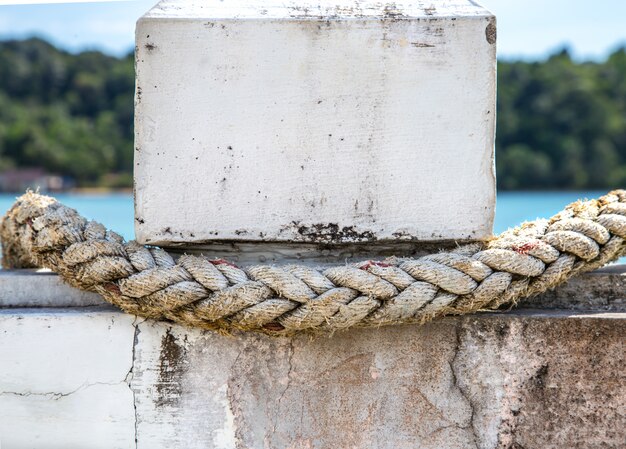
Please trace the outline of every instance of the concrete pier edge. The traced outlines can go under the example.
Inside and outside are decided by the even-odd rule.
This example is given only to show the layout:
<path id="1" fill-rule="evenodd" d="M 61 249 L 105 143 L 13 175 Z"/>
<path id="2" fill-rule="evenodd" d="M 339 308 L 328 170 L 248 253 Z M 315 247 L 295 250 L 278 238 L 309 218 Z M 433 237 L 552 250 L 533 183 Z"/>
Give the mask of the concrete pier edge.
<path id="1" fill-rule="evenodd" d="M 332 336 L 274 338 L 250 333 L 226 336 L 125 315 L 92 295 L 77 291 L 61 283 L 56 275 L 28 270 L 0 273 L 0 439 L 3 447 L 60 447 L 283 448 L 378 447 L 382 448 L 619 447 L 623 442 L 626 395 L 624 335 L 626 330 L 626 265 L 578 277 L 557 290 L 525 302 L 510 312 L 451 317 L 422 326 L 398 326 L 373 329 L 355 329 Z"/>

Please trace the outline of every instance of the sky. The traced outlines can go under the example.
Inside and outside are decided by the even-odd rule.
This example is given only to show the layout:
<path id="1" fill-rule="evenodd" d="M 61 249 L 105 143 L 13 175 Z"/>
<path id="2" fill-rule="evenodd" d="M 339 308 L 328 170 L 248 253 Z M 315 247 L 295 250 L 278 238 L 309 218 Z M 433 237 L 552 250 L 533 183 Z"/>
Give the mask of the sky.
<path id="1" fill-rule="evenodd" d="M 481 0 L 482 4 L 496 14 L 498 21 L 498 54 L 500 58 L 533 60 L 542 59 L 553 52 L 567 46 L 578 60 L 601 60 L 614 49 L 626 43 L 626 0 L 620 0 L 498 0 Z M 0 39 L 36 36 L 43 37 L 63 48 L 73 51 L 96 49 L 117 55 L 126 54 L 133 49 L 135 21 L 158 0 L 121 0 L 105 2 L 78 3 L 74 0 L 70 3 L 6 5 L 10 3 L 45 1 L 49 2 L 55 0 L 0 0 Z"/>

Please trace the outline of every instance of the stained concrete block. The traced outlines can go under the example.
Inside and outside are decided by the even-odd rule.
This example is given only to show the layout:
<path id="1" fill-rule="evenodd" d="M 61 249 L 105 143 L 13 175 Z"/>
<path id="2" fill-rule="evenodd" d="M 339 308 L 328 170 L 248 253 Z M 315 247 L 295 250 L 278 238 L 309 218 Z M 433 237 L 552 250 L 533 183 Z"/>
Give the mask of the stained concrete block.
<path id="1" fill-rule="evenodd" d="M 373 448 L 473 448 L 520 447 L 529 448 L 620 447 L 624 439 L 626 378 L 621 371 L 626 358 L 623 344 L 624 314 L 580 315 L 524 312 L 506 315 L 448 319 L 425 326 L 405 326 L 368 330 L 357 330 L 332 337 L 278 339 L 239 334 L 236 338 L 190 332 L 181 328 L 143 323 L 136 350 L 140 358 L 132 385 L 138 392 L 139 447 L 212 447 L 323 448 L 334 447 Z M 150 399 L 139 392 L 154 385 Z"/>
<path id="2" fill-rule="evenodd" d="M 432 241 L 486 238 L 491 235 L 495 200 L 495 185 L 493 165 L 495 103 L 495 16 L 472 1 L 435 2 L 311 1 L 274 1 L 164 0 L 138 21 L 136 36 L 136 131 L 135 170 L 136 236 L 140 242 L 168 246 L 202 244 L 209 242 L 288 242 L 341 243 L 382 241 Z"/>
<path id="3" fill-rule="evenodd" d="M 517 309 L 508 313 L 492 313 L 443 319 L 426 325 L 352 330 L 330 336 L 269 337 L 244 333 L 227 336 L 131 317 L 108 307 L 0 308 L 0 442 L 3 449 L 30 447 L 247 448 L 461 448 L 620 448 L 626 436 L 626 377 L 622 371 L 626 359 L 625 267 L 619 266 L 577 278 L 546 297 L 545 309 Z M 5 273 L 5 283 L 20 275 Z M 75 299 L 64 297 L 68 304 L 76 305 Z M 28 272 L 28 276 L 53 276 Z"/>
<path id="4" fill-rule="evenodd" d="M 331 336 L 275 338 L 251 334 L 226 336 L 149 321 L 133 322 L 133 318 L 109 311 L 74 312 L 61 309 L 41 309 L 31 312 L 11 308 L 2 312 L 2 360 L 11 362 L 0 366 L 0 439 L 4 448 L 36 446 L 45 440 L 45 447 L 132 447 L 136 442 L 138 448 L 317 448 L 340 447 L 367 448 L 499 448 L 504 447 L 547 448 L 621 447 L 626 435 L 626 378 L 624 374 L 626 313 L 546 311 L 520 311 L 444 319 L 427 325 L 353 330 Z"/>

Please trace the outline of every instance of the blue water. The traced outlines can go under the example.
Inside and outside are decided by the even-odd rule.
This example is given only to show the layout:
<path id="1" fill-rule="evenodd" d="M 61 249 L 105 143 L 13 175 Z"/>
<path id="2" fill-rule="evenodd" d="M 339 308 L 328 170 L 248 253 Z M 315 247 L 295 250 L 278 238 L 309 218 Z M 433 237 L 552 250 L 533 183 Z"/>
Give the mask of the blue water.
<path id="1" fill-rule="evenodd" d="M 59 201 L 66 205 L 75 209 L 82 215 L 86 217 L 97 221 L 103 224 L 108 228 L 120 234 L 128 240 L 134 239 L 134 208 L 133 199 L 131 194 L 116 193 L 108 194 L 55 194 L 54 197 Z M 11 206 L 14 202 L 17 195 L 0 194 L 0 214 L 4 214 Z"/>
<path id="2" fill-rule="evenodd" d="M 587 191 L 585 192 L 502 192 L 498 194 L 494 231 L 497 234 L 524 221 L 532 220 L 540 217 L 547 218 L 561 210 L 565 205 L 577 200 L 595 198 L 607 192 L 600 192 Z M 131 194 L 60 194 L 55 197 L 65 204 L 78 210 L 83 216 L 100 222 L 109 228 L 119 233 L 129 240 L 134 238 L 134 221 L 133 200 Z M 0 214 L 7 210 L 15 200 L 15 195 L 0 194 Z"/>
<path id="3" fill-rule="evenodd" d="M 496 213 L 494 227 L 494 233 L 498 234 L 525 221 L 533 220 L 537 218 L 548 218 L 560 211 L 568 204 L 576 201 L 580 199 L 593 199 L 608 193 L 605 191 L 585 191 L 583 192 L 504 192 L 498 193 L 497 198 Z"/>

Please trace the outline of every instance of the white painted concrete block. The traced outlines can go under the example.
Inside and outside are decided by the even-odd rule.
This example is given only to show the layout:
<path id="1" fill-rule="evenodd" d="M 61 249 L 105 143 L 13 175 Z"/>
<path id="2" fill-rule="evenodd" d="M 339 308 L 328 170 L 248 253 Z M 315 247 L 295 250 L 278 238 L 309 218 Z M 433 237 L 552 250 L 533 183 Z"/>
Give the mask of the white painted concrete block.
<path id="1" fill-rule="evenodd" d="M 287 241 L 337 243 L 382 240 L 437 240 L 481 238 L 490 236 L 495 202 L 493 160 L 495 101 L 495 20 L 492 14 L 470 0 L 419 2 L 385 2 L 334 0 L 301 2 L 275 0 L 228 2 L 213 0 L 164 0 L 137 23 L 136 160 L 136 236 L 141 242 L 162 245 L 216 241 Z"/>
<path id="2" fill-rule="evenodd" d="M 130 388 L 132 376 L 135 329 L 133 325 L 134 317 L 116 312 L 79 309 L 0 309 L 0 447 L 4 449 L 21 448 L 134 448 L 135 428 L 134 394 Z"/>
<path id="3" fill-rule="evenodd" d="M 51 449 L 85 448 L 94 449 L 135 449 L 134 434 L 133 392 L 125 384 L 107 385 L 96 384 L 87 386 L 69 394 L 33 394 L 29 393 L 13 394 L 7 393 L 0 395 L 0 440 L 2 449 L 42 448 Z"/>

